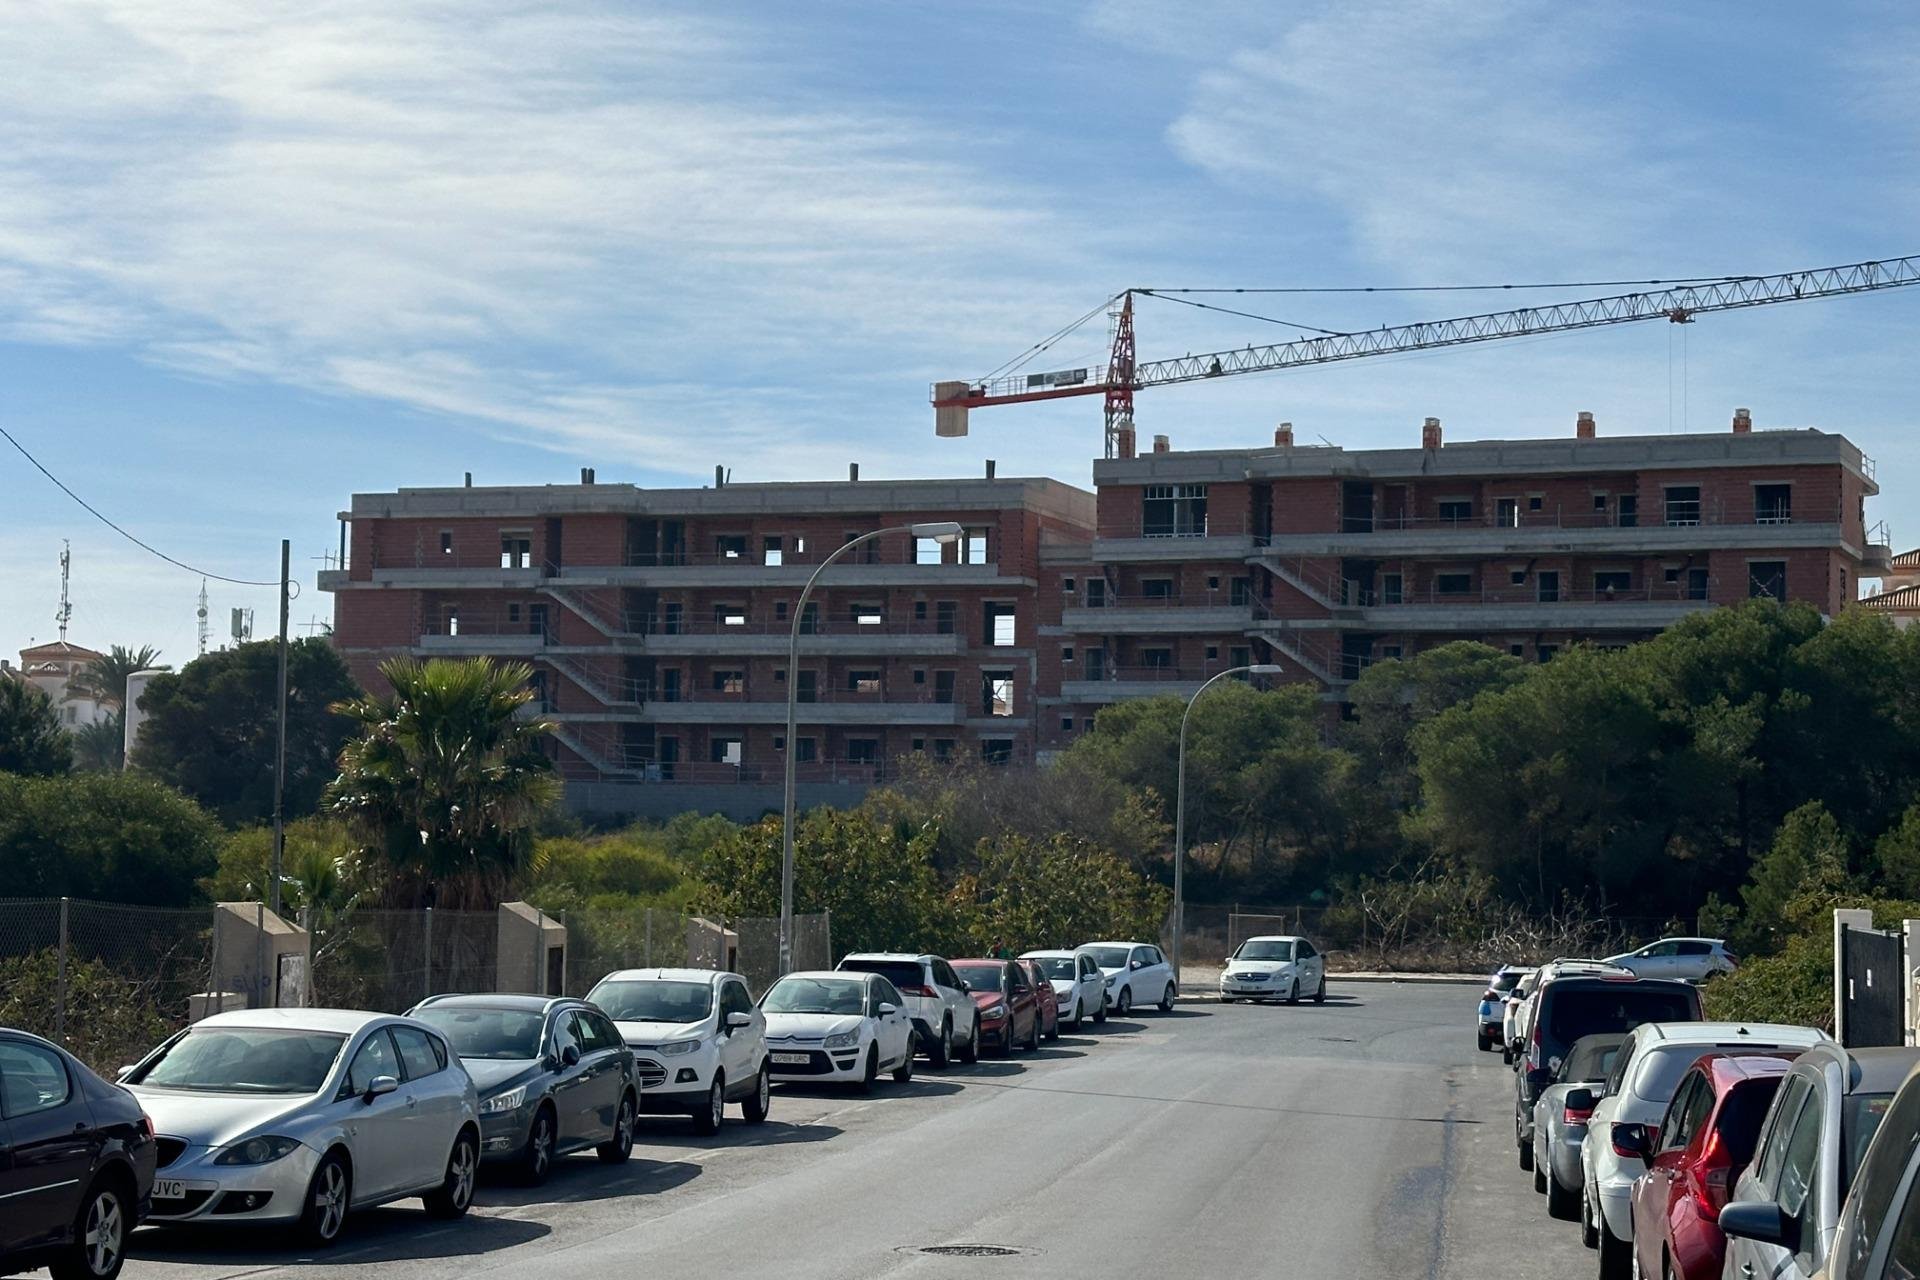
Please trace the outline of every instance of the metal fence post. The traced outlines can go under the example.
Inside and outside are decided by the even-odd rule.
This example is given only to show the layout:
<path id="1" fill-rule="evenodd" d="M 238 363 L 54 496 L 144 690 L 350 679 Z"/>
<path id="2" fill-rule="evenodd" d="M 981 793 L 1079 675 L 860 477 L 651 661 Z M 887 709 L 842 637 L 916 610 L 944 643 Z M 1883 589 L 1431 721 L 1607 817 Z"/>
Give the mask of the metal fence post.
<path id="1" fill-rule="evenodd" d="M 56 1041 L 65 1045 L 66 1016 L 68 992 L 69 913 L 70 899 L 62 895 L 59 905 L 59 926 L 57 956 Z"/>
<path id="2" fill-rule="evenodd" d="M 433 908 L 427 906 L 424 910 L 423 980 L 423 997 L 433 994 L 432 969 Z"/>
<path id="3" fill-rule="evenodd" d="M 643 967 L 652 968 L 652 908 L 644 908 L 645 918 L 643 936 L 644 940 Z"/>
<path id="4" fill-rule="evenodd" d="M 830 908 L 822 911 L 823 926 L 826 953 L 825 962 L 827 967 L 834 967 L 833 952 L 831 940 L 831 917 Z"/>
<path id="5" fill-rule="evenodd" d="M 249 1008 L 263 1008 L 266 991 L 266 950 L 264 926 L 265 903 L 256 903 L 256 931 L 255 966 Z"/>

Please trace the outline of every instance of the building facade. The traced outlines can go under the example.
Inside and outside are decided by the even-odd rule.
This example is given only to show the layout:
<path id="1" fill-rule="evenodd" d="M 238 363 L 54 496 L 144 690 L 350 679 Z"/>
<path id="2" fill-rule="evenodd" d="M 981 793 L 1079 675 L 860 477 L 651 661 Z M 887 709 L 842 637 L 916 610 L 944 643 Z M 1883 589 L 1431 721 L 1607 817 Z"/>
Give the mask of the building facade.
<path id="1" fill-rule="evenodd" d="M 1724 434 L 1601 438 L 1588 414 L 1563 439 L 1443 443 L 1438 421 L 1423 425 L 1418 448 L 1358 451 L 1294 444 L 1287 426 L 1263 449 L 1153 453 L 1095 463 L 1096 495 L 1045 479 L 830 482 L 658 490 L 612 485 L 429 489 L 356 496 L 345 520 L 351 567 L 321 576 L 336 596 L 335 640 L 364 683 L 389 654 L 486 654 L 532 661 L 540 705 L 558 725 L 558 762 L 589 808 L 631 808 L 638 784 L 661 788 L 654 808 L 711 806 L 710 784 L 755 787 L 733 810 L 774 802 L 784 762 L 788 639 L 801 586 L 824 556 L 862 532 L 949 519 L 965 531 L 950 547 L 893 533 L 861 546 L 825 573 L 803 623 L 796 770 L 804 785 L 870 784 L 906 755 L 1012 762 L 1044 757 L 1088 730 L 1101 707 L 1135 696 L 1190 692 L 1212 674 L 1247 663 L 1277 663 L 1333 703 L 1368 664 L 1468 638 L 1538 661 L 1575 642 L 1627 645 L 1698 611 L 1756 596 L 1809 601 L 1834 614 L 1893 562 L 1883 538 L 1869 537 L 1864 500 L 1877 492 L 1871 462 L 1842 436 L 1816 431 L 1755 432 L 1744 409 Z"/>
<path id="2" fill-rule="evenodd" d="M 96 697 L 86 683 L 78 678 L 104 654 L 62 640 L 21 649 L 19 666 L 15 667 L 0 659 L 0 678 L 15 678 L 39 688 L 49 699 L 61 721 L 71 731 L 111 718 L 114 708 Z"/>

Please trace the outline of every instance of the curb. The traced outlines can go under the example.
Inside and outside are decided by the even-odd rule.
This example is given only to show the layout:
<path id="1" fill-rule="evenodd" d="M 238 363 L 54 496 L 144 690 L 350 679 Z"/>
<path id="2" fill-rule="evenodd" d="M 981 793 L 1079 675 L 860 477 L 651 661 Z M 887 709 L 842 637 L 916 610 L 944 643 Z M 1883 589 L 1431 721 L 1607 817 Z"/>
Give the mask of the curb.
<path id="1" fill-rule="evenodd" d="M 1482 986 L 1486 981 L 1485 976 L 1449 974 L 1398 973 L 1331 973 L 1327 975 L 1328 984 L 1349 983 L 1469 986 Z M 1189 989 L 1189 983 L 1180 990 L 1180 999 L 1187 1001 L 1205 1001 L 1216 1002 L 1221 998 L 1216 988 Z"/>

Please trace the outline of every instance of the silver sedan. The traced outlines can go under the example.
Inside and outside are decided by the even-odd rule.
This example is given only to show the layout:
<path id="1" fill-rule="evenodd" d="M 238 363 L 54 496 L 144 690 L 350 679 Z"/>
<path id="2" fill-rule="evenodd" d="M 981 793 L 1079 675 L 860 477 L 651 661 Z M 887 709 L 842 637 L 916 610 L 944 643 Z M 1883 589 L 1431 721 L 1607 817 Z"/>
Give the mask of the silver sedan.
<path id="1" fill-rule="evenodd" d="M 326 1246 L 339 1237 L 350 1210 L 422 1195 L 429 1213 L 448 1218 L 463 1216 L 471 1202 L 479 1157 L 475 1086 L 438 1032 L 419 1022 L 390 1015 L 338 1010 L 264 1009 L 218 1014 L 169 1039 L 121 1077 L 152 1118 L 159 1151 L 151 1224 L 291 1223 L 306 1246 Z"/>

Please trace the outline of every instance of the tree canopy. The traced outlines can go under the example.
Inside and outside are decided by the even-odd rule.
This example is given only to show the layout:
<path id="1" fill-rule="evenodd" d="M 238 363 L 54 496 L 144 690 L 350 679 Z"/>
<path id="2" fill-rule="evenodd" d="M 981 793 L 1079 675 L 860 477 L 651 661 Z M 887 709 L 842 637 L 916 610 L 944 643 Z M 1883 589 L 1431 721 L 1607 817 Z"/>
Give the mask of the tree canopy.
<path id="1" fill-rule="evenodd" d="M 162 906 L 184 905 L 201 900 L 199 880 L 215 871 L 221 827 L 198 804 L 152 779 L 120 774 L 76 774 L 38 778 L 0 772 L 0 898 L 74 897 Z"/>
<path id="2" fill-rule="evenodd" d="M 0 772 L 39 776 L 50 776 L 68 772 L 74 764 L 71 743 L 49 698 L 36 686 L 10 676 L 0 676 Z"/>

